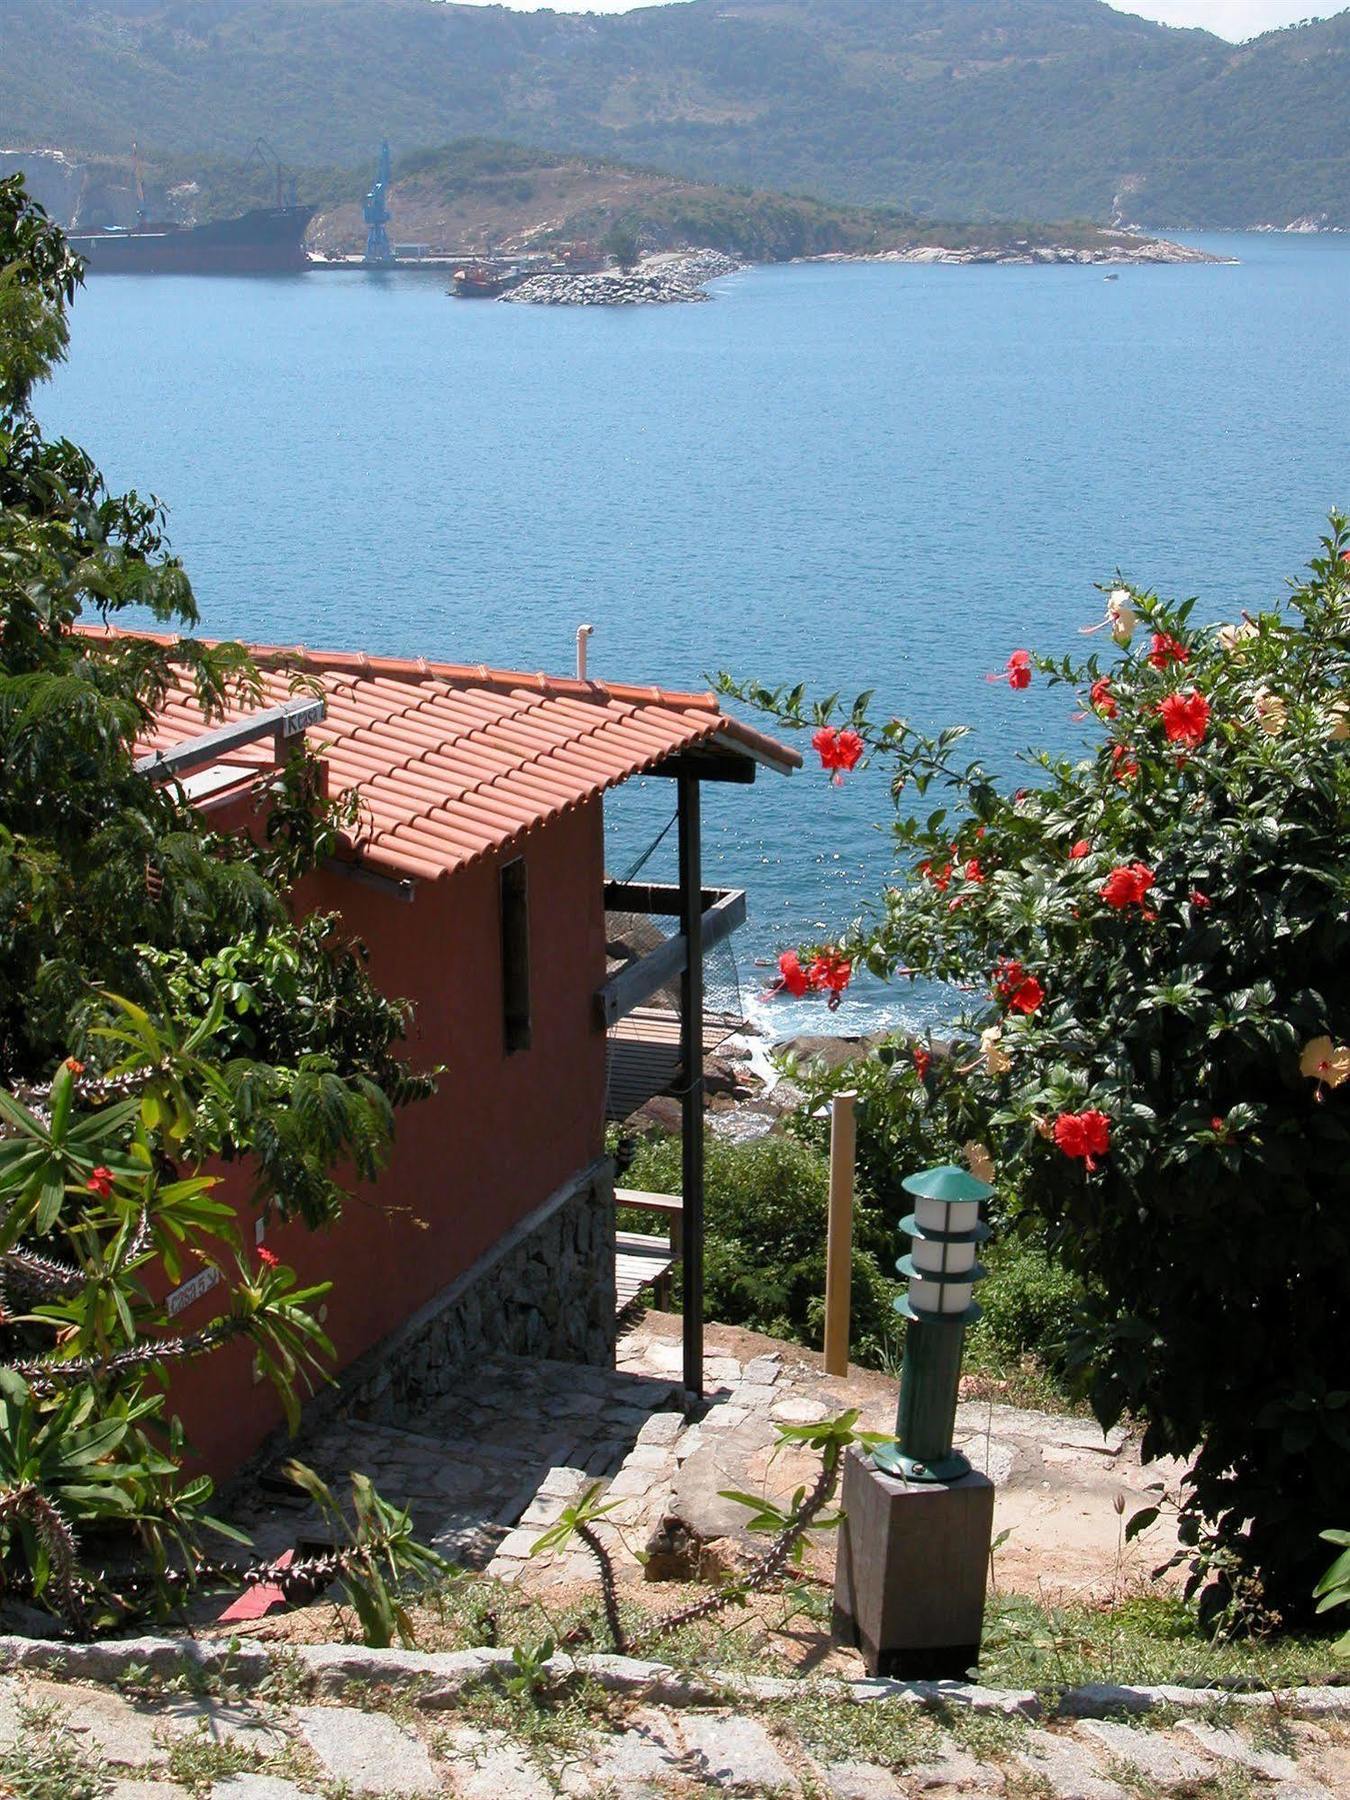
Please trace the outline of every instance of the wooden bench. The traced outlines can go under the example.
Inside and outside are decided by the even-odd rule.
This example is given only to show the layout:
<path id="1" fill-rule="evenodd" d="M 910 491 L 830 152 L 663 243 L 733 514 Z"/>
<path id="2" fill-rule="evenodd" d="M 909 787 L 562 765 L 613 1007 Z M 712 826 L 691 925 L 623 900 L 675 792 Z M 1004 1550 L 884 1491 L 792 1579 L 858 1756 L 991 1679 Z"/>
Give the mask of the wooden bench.
<path id="1" fill-rule="evenodd" d="M 615 1190 L 616 1206 L 662 1215 L 667 1221 L 666 1235 L 616 1231 L 616 1309 L 621 1313 L 634 1302 L 645 1288 L 652 1287 L 654 1303 L 664 1311 L 669 1307 L 671 1271 L 682 1255 L 682 1196 L 654 1193 L 619 1187 Z"/>

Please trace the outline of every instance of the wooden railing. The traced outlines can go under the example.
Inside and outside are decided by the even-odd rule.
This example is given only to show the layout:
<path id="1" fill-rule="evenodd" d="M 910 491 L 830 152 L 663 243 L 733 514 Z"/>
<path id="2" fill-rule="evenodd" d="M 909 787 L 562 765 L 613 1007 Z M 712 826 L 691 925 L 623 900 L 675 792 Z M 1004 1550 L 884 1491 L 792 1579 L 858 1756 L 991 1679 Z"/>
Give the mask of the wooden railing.
<path id="1" fill-rule="evenodd" d="M 617 972 L 596 994 L 597 1008 L 607 1030 L 684 971 L 687 959 L 686 938 L 678 932 L 656 949 Z M 679 917 L 681 892 L 675 886 L 608 882 L 604 888 L 605 911 Z M 704 954 L 745 922 L 747 901 L 742 890 L 702 890 L 701 943 Z"/>

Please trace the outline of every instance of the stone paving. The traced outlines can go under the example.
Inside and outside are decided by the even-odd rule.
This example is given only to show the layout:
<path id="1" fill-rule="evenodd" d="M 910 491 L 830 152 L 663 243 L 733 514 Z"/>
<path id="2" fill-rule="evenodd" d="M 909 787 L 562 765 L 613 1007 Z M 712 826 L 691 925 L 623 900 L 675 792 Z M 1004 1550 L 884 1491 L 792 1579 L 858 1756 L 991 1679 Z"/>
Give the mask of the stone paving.
<path id="1" fill-rule="evenodd" d="M 411 1507 L 419 1533 L 448 1559 L 467 1568 L 481 1568 L 492 1559 L 504 1537 L 541 1494 L 553 1495 L 563 1469 L 572 1483 L 617 1477 L 647 1420 L 682 1402 L 682 1389 L 672 1378 L 493 1353 L 480 1359 L 454 1391 L 418 1411 L 399 1426 L 340 1416 L 300 1441 L 293 1451 L 342 1494 L 348 1470 L 369 1472 L 383 1495 Z M 265 1555 L 282 1550 L 301 1536 L 321 1531 L 321 1520 L 306 1506 L 292 1506 L 271 1493 L 251 1495 L 233 1510 Z"/>
<path id="2" fill-rule="evenodd" d="M 500 1354 L 486 1355 L 447 1393 L 394 1424 L 345 1415 L 331 1420 L 294 1447 L 341 1494 L 351 1468 L 371 1473 L 384 1496 L 411 1506 L 418 1532 L 454 1563 L 505 1579 L 550 1585 L 592 1578 L 592 1564 L 580 1549 L 542 1562 L 529 1556 L 536 1538 L 587 1485 L 600 1480 L 613 1507 L 602 1530 L 624 1579 L 640 1579 L 639 1558 L 668 1515 L 690 1521 L 703 1539 L 744 1537 L 745 1510 L 718 1497 L 728 1487 L 786 1496 L 812 1471 L 811 1457 L 778 1449 L 778 1425 L 801 1424 L 858 1406 L 865 1428 L 888 1430 L 894 1418 L 895 1383 L 860 1370 L 833 1381 L 807 1353 L 711 1327 L 705 1359 L 705 1406 L 686 1419 L 678 1320 L 651 1312 L 619 1341 L 617 1370 Z M 1142 1469 L 1124 1431 L 1104 1434 L 1090 1421 L 978 1402 L 960 1407 L 957 1439 L 971 1460 L 998 1484 L 999 1578 L 1007 1587 L 1084 1594 L 1164 1562 L 1172 1547 L 1166 1518 L 1143 1539 L 1122 1546 L 1119 1501 L 1142 1504 L 1178 1472 L 1170 1467 Z M 326 1533 L 322 1521 L 302 1499 L 272 1489 L 247 1495 L 231 1510 L 266 1555 Z M 739 1356 L 717 1345 L 737 1343 Z"/>
<path id="3" fill-rule="evenodd" d="M 639 1562 L 668 1516 L 690 1522 L 703 1540 L 738 1539 L 746 1549 L 745 1509 L 720 1497 L 722 1490 L 763 1491 L 783 1500 L 815 1470 L 812 1455 L 781 1450 L 777 1427 L 806 1424 L 857 1406 L 865 1429 L 890 1430 L 894 1421 L 895 1383 L 857 1370 L 840 1380 L 824 1376 L 819 1360 L 783 1347 L 741 1357 L 714 1350 L 704 1357 L 706 1409 L 691 1421 L 670 1410 L 649 1417 L 606 1489 L 605 1500 L 617 1503 L 600 1530 L 623 1576 L 638 1579 Z M 1142 1505 L 1180 1471 L 1171 1465 L 1142 1466 L 1124 1430 L 1103 1433 L 1093 1421 L 974 1401 L 958 1410 L 957 1441 L 971 1461 L 998 1484 L 995 1531 L 1006 1536 L 999 1563 L 1000 1578 L 1009 1586 L 1081 1594 L 1101 1589 L 1163 1561 L 1175 1544 L 1165 1520 L 1131 1546 L 1122 1544 L 1120 1504 Z M 539 1561 L 529 1556 L 534 1541 L 597 1472 L 563 1466 L 553 1469 L 489 1564 L 493 1575 L 545 1585 L 589 1578 L 594 1568 L 583 1549 Z M 680 1380 L 683 1351 L 672 1320 L 651 1314 L 618 1343 L 619 1372 L 654 1383 Z"/>
<path id="4" fill-rule="evenodd" d="M 937 1718 L 913 1690 L 868 1696 L 837 1683 L 833 1690 L 800 1684 L 806 1703 L 654 1705 L 635 1694 L 565 1716 L 554 1702 L 489 1696 L 490 1686 L 460 1684 L 452 1693 L 398 1681 L 399 1665 L 353 1650 L 346 1673 L 365 1667 L 370 1679 L 342 1682 L 342 1703 L 315 1703 L 329 1688 L 316 1661 L 317 1679 L 269 1700 L 266 1686 L 245 1697 L 191 1699 L 13 1675 L 0 1677 L 1 1794 L 102 1800 L 406 1800 L 426 1794 L 471 1800 L 680 1800 L 724 1794 L 783 1800 L 1074 1800 L 1342 1800 L 1350 1790 L 1350 1691 L 1335 1689 L 1318 1722 L 1249 1710 L 1235 1723 L 1192 1718 L 1158 1725 L 1105 1718 L 1039 1723 L 1018 1712 L 1012 1696 L 991 1735 L 989 1709 L 949 1704 Z M 50 1755 L 64 1749 L 65 1786 L 51 1786 Z M 48 1775 L 46 1787 L 24 1775 L 24 1758 Z M 850 1714 L 859 1731 L 850 1748 Z"/>

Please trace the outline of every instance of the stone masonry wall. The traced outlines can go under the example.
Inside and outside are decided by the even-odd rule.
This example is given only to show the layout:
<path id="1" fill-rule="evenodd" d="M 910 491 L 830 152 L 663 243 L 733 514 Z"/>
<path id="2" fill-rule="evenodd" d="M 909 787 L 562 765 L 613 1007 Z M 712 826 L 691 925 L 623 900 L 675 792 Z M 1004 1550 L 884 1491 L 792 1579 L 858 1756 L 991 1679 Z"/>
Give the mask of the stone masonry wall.
<path id="1" fill-rule="evenodd" d="M 617 1333 L 614 1283 L 615 1213 L 612 1163 L 605 1158 L 587 1168 L 515 1226 L 455 1282 L 368 1355 L 358 1360 L 340 1379 L 341 1405 L 362 1419 L 385 1422 L 448 1391 L 467 1362 L 488 1351 L 612 1367 Z"/>

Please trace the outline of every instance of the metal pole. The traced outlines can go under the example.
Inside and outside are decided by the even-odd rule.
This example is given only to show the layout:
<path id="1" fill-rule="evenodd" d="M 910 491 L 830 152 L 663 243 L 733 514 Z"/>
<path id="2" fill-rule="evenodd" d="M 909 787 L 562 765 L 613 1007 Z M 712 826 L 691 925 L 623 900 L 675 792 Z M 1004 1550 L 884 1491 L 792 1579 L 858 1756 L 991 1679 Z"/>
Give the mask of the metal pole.
<path id="1" fill-rule="evenodd" d="M 703 1394 L 703 1288 L 704 1136 L 702 906 L 700 787 L 697 777 L 682 770 L 677 777 L 680 909 L 680 925 L 687 949 L 680 987 L 681 1003 L 683 1261 L 682 1265 L 684 1389 L 699 1399 Z"/>
<path id="2" fill-rule="evenodd" d="M 824 1346 L 825 1371 L 830 1376 L 847 1376 L 849 1363 L 852 1221 L 854 1194 L 856 1132 L 855 1091 L 839 1092 L 831 1102 L 831 1124 Z"/>

